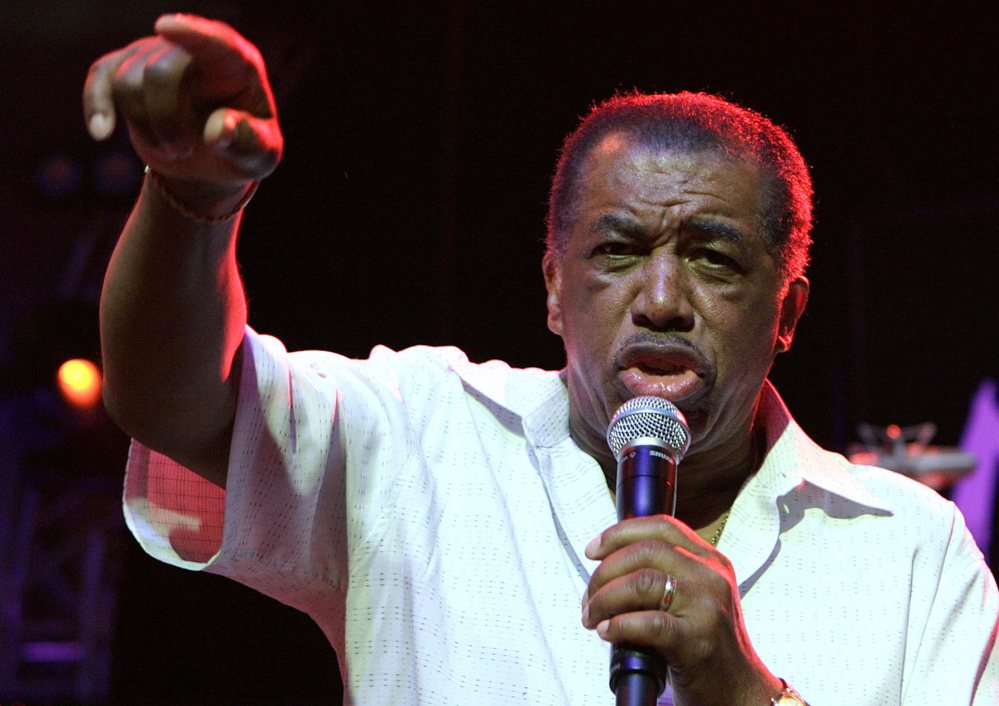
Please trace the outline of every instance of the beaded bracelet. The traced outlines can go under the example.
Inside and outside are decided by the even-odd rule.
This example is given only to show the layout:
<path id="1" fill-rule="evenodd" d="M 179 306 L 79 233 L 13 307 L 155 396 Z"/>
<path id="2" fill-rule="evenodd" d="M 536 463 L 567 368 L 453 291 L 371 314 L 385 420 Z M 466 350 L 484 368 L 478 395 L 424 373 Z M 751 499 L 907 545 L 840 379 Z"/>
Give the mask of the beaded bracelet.
<path id="1" fill-rule="evenodd" d="M 232 211 L 216 216 L 208 216 L 197 212 L 190 208 L 174 195 L 165 182 L 162 176 L 147 165 L 145 169 L 145 173 L 159 194 L 173 209 L 186 218 L 199 223 L 211 225 L 219 224 L 229 221 L 242 211 L 253 197 L 259 185 L 259 180 L 254 180 L 245 194 Z"/>

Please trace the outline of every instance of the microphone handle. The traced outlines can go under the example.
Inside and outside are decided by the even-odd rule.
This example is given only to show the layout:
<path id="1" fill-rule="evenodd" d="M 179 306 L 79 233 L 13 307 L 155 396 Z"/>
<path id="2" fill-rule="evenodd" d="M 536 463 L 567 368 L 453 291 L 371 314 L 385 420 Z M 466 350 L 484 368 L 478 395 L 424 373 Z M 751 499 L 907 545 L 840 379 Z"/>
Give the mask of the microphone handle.
<path id="1" fill-rule="evenodd" d="M 637 445 L 623 449 L 618 465 L 616 485 L 617 516 L 619 521 L 636 517 L 666 514 L 671 516 L 675 515 L 676 495 L 676 461 L 660 447 L 651 445 Z"/>
<path id="2" fill-rule="evenodd" d="M 674 514 L 676 497 L 676 461 L 658 445 L 633 445 L 623 450 L 618 463 L 617 484 L 617 512 L 619 520 L 659 514 Z M 655 706 L 658 697 L 664 690 L 668 667 L 659 655 L 646 649 L 622 644 L 613 646 L 610 671 L 610 688 L 615 694 L 617 706 Z"/>

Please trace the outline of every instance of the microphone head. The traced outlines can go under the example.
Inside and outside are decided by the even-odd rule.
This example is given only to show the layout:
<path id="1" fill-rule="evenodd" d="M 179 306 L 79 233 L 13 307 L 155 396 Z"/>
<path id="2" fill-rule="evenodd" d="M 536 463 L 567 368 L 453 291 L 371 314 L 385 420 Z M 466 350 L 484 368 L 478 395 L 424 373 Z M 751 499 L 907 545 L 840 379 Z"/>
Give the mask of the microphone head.
<path id="1" fill-rule="evenodd" d="M 607 442 L 616 460 L 620 462 L 622 451 L 639 439 L 645 438 L 662 447 L 678 462 L 683 458 L 690 446 L 690 432 L 684 416 L 674 404 L 662 398 L 651 396 L 640 396 L 626 401 L 615 413 L 609 424 L 607 435 Z"/>

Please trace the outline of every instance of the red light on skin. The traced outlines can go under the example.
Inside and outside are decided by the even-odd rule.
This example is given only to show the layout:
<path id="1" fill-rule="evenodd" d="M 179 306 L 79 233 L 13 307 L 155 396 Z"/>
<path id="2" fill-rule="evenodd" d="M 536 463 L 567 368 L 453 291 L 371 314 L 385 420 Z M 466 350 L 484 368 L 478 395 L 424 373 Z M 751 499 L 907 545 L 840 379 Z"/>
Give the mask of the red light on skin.
<path id="1" fill-rule="evenodd" d="M 101 398 L 101 372 L 93 362 L 85 359 L 71 359 L 63 363 L 60 367 L 57 374 L 59 388 L 64 398 L 75 407 L 85 410 L 95 407 Z"/>

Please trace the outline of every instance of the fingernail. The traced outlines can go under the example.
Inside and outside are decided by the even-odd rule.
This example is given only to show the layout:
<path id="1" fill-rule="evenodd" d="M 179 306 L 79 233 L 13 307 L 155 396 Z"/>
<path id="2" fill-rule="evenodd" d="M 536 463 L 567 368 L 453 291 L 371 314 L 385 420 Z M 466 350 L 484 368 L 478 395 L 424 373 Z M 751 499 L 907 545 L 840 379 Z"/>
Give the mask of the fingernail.
<path id="1" fill-rule="evenodd" d="M 228 149 L 233 143 L 239 123 L 239 118 L 231 112 L 225 115 L 222 128 L 216 142 L 216 146 L 223 150 Z"/>
<path id="2" fill-rule="evenodd" d="M 89 118 L 88 129 L 92 137 L 97 140 L 103 140 L 109 136 L 113 128 L 113 123 L 110 117 L 104 113 L 95 113 Z"/>
<path id="3" fill-rule="evenodd" d="M 597 625 L 596 630 L 598 634 L 601 638 L 606 638 L 609 631 L 609 620 L 603 620 Z"/>
<path id="4" fill-rule="evenodd" d="M 585 626 L 589 623 L 589 608 L 588 604 L 584 604 L 582 610 L 582 621 Z"/>
<path id="5" fill-rule="evenodd" d="M 600 544 L 600 537 L 598 536 L 589 542 L 584 550 L 587 557 L 592 558 L 599 548 Z"/>

